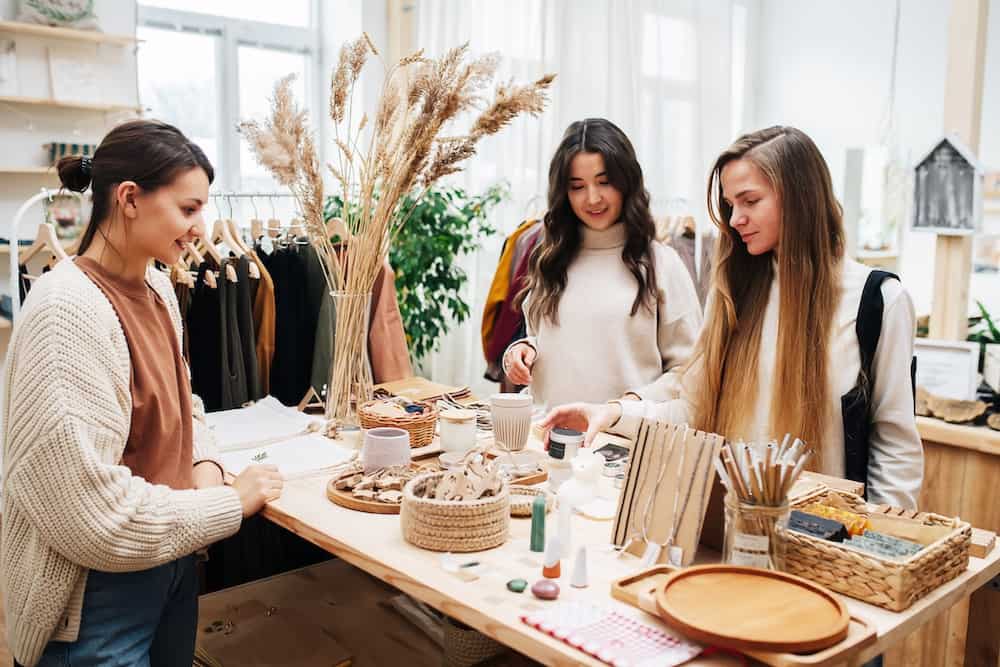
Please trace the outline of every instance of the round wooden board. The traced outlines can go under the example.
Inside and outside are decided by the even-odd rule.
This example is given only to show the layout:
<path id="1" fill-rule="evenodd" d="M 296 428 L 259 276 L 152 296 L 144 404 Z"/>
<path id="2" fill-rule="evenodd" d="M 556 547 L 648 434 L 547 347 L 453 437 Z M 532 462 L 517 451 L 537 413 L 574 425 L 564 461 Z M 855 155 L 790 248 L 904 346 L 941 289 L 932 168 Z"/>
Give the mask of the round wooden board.
<path id="1" fill-rule="evenodd" d="M 656 595 L 657 607 L 664 620 L 694 640 L 738 651 L 750 650 L 799 653 L 821 650 L 840 642 L 847 636 L 850 618 L 845 604 L 831 592 L 812 582 L 786 573 L 747 567 L 724 565 L 702 565 L 679 570 L 668 577 Z"/>
<path id="2" fill-rule="evenodd" d="M 335 488 L 336 482 L 343 477 L 352 475 L 357 473 L 350 473 L 348 474 L 333 478 L 329 481 L 326 490 L 327 497 L 334 503 L 349 509 L 363 512 L 381 514 L 400 514 L 401 504 L 392 504 L 355 498 L 350 492 L 339 490 Z"/>

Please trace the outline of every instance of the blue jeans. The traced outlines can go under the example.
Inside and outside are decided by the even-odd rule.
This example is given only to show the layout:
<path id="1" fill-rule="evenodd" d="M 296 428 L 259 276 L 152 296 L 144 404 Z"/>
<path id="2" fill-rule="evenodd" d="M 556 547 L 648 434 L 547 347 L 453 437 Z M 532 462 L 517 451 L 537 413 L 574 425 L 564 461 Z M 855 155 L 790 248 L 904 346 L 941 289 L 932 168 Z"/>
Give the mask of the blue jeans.
<path id="1" fill-rule="evenodd" d="M 148 570 L 123 573 L 89 572 L 83 602 L 81 623 L 78 639 L 73 642 L 49 641 L 38 667 L 89 667 L 93 666 L 190 667 L 193 661 L 197 628 L 197 600 L 198 584 L 194 556 L 191 555 Z"/>

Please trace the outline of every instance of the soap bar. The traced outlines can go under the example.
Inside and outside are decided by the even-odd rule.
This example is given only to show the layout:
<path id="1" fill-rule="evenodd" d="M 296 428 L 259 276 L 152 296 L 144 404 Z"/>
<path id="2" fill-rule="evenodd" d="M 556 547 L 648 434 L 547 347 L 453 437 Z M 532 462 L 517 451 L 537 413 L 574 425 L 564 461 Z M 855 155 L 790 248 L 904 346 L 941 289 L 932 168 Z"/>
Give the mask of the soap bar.
<path id="1" fill-rule="evenodd" d="M 817 503 L 814 503 L 802 508 L 804 512 L 818 516 L 838 521 L 844 525 L 850 535 L 862 535 L 868 527 L 868 522 L 867 517 L 844 510 L 831 507 Z"/>
<path id="2" fill-rule="evenodd" d="M 839 521 L 795 510 L 790 515 L 788 529 L 810 535 L 817 538 L 835 542 L 842 542 L 849 536 L 846 527 Z"/>
<path id="3" fill-rule="evenodd" d="M 897 559 L 905 559 L 919 552 L 923 548 L 919 544 L 872 531 L 867 531 L 864 535 L 852 537 L 844 543 L 875 555 Z"/>

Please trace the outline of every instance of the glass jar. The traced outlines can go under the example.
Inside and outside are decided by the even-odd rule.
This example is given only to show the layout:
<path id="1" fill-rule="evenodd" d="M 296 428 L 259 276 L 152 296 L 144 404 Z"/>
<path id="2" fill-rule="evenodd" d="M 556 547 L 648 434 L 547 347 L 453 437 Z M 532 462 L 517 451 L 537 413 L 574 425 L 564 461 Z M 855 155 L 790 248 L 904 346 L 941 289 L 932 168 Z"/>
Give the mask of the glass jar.
<path id="1" fill-rule="evenodd" d="M 476 413 L 471 410 L 449 409 L 440 411 L 439 418 L 440 446 L 444 452 L 466 452 L 476 446 Z"/>
<path id="2" fill-rule="evenodd" d="M 784 569 L 786 544 L 785 537 L 791 509 L 787 503 L 780 506 L 768 506 L 740 502 L 731 494 L 727 494 L 725 500 L 725 535 L 723 553 L 723 562 L 729 564 L 755 567 L 780 571 Z"/>

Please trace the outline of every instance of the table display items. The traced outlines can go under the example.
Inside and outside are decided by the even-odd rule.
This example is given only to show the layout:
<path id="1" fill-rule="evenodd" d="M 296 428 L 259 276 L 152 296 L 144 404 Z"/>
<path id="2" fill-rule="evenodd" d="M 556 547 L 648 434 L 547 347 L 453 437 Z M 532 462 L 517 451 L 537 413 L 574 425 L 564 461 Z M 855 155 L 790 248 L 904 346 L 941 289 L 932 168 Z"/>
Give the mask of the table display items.
<path id="1" fill-rule="evenodd" d="M 801 667 L 838 664 L 853 664 L 851 658 L 867 647 L 876 642 L 877 636 L 875 623 L 858 615 L 851 615 L 847 638 L 822 650 L 802 653 L 793 653 L 778 651 L 766 651 L 743 648 L 740 652 L 760 663 L 785 667 Z M 625 576 L 611 582 L 611 596 L 615 599 L 661 619 L 661 612 L 658 601 L 658 594 L 673 575 L 684 570 L 671 565 L 661 564 Z M 774 572 L 761 570 L 765 575 Z"/>
<path id="2" fill-rule="evenodd" d="M 848 634 L 850 616 L 844 602 L 825 588 L 802 578 L 775 571 L 729 565 L 702 565 L 679 570 L 670 575 L 656 594 L 656 602 L 661 617 L 670 625 L 694 640 L 738 651 L 749 650 L 804 652 L 821 650 L 842 641 Z"/>
<path id="3" fill-rule="evenodd" d="M 492 422 L 496 447 L 502 450 L 514 452 L 523 450 L 527 443 L 531 430 L 532 398 L 531 394 L 499 393 L 491 396 L 490 401 Z"/>
<path id="4" fill-rule="evenodd" d="M 481 551 L 499 546 L 506 541 L 510 522 L 509 485 L 500 475 L 497 461 L 486 458 L 484 450 L 473 450 L 467 454 L 465 465 L 448 471 L 423 474 L 413 479 L 404 487 L 400 523 L 404 539 L 418 547 L 435 551 L 456 552 Z"/>
<path id="5" fill-rule="evenodd" d="M 439 411 L 439 430 L 441 449 L 445 452 L 464 452 L 475 447 L 477 426 L 475 411 L 471 410 L 450 408 Z"/>
<path id="6" fill-rule="evenodd" d="M 723 552 L 723 563 L 779 570 L 784 570 L 785 532 L 790 517 L 788 494 L 805 467 L 811 453 L 797 437 L 793 442 L 787 433 L 782 442 L 725 444 L 721 449 L 721 457 L 714 462 L 723 485 L 727 492 L 725 498 L 725 534 Z"/>
<path id="7" fill-rule="evenodd" d="M 543 488 L 514 484 L 510 484 L 510 508 L 512 517 L 532 517 L 536 506 L 541 508 L 542 516 L 552 508 L 554 502 L 553 495 L 549 493 Z"/>
<path id="8" fill-rule="evenodd" d="M 402 466 L 396 466 L 377 470 L 367 474 L 362 471 L 351 471 L 331 479 L 327 486 L 327 498 L 335 503 L 353 510 L 379 514 L 399 514 L 402 501 L 402 490 L 406 483 L 424 471 L 419 466 L 409 464 Z"/>
<path id="9" fill-rule="evenodd" d="M 565 602 L 521 617 L 521 621 L 609 665 L 656 665 L 660 667 L 668 667 L 685 663 L 700 654 L 703 650 L 700 645 L 672 635 L 656 627 L 602 606 L 579 602 Z"/>
<path id="10" fill-rule="evenodd" d="M 614 520 L 613 543 L 640 557 L 646 565 L 669 561 L 673 563 L 687 565 L 694 559 L 716 471 L 712 462 L 717 457 L 724 440 L 721 436 L 696 430 L 686 426 L 646 419 L 641 422 L 632 450 L 631 464 L 625 477 Z"/>
<path id="11" fill-rule="evenodd" d="M 785 534 L 785 565 L 787 571 L 819 583 L 833 591 L 894 611 L 902 611 L 941 585 L 959 576 L 968 566 L 972 532 L 971 526 L 957 517 L 947 517 L 929 512 L 906 512 L 897 508 L 870 504 L 856 494 L 820 487 L 816 492 L 792 502 L 797 517 Z"/>
<path id="12" fill-rule="evenodd" d="M 411 443 L 410 434 L 404 429 L 392 427 L 381 427 L 368 429 L 364 435 L 364 444 L 361 451 L 361 461 L 365 473 L 369 474 L 382 469 L 407 466 L 411 459 Z"/>
<path id="13" fill-rule="evenodd" d="M 389 399 L 379 399 L 364 403 L 358 411 L 361 427 L 365 429 L 374 429 L 380 427 L 391 427 L 403 429 L 409 433 L 411 447 L 416 448 L 430 444 L 433 440 L 438 419 L 438 411 L 435 405 L 425 402 L 408 400 L 400 397 Z"/>

